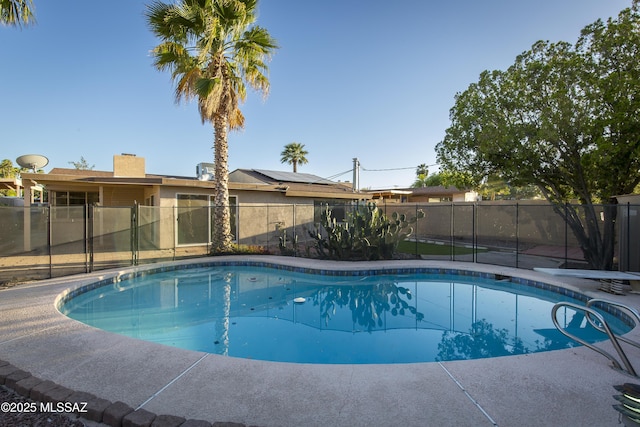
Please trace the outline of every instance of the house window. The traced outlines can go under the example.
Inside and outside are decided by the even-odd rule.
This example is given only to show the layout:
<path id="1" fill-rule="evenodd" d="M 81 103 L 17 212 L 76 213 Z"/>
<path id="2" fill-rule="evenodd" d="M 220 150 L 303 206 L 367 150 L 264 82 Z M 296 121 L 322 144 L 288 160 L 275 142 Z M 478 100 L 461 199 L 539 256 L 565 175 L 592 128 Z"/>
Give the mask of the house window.
<path id="1" fill-rule="evenodd" d="M 52 204 L 54 206 L 74 206 L 90 204 L 97 204 L 99 201 L 99 192 L 84 192 L 62 191 L 52 191 L 53 194 L 51 198 Z"/>

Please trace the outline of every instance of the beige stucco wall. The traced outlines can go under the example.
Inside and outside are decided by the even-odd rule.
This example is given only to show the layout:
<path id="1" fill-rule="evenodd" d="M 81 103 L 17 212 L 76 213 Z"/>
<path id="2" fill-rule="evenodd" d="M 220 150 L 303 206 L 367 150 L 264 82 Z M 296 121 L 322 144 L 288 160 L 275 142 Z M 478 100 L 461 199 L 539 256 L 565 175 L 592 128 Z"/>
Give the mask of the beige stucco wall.
<path id="1" fill-rule="evenodd" d="M 143 187 L 135 186 L 125 186 L 121 185 L 115 186 L 106 186 L 102 186 L 102 194 L 103 206 L 132 206 L 135 204 L 143 204 L 145 199 L 145 191 Z"/>
<path id="2" fill-rule="evenodd" d="M 314 217 L 314 200 L 310 198 L 295 198 L 287 197 L 281 192 L 260 192 L 236 191 L 231 194 L 238 197 L 238 243 L 252 245 L 262 245 L 277 249 L 279 242 L 279 238 L 283 236 L 286 230 L 287 239 L 292 239 L 295 234 L 300 242 L 306 240 L 308 235 L 306 229 L 313 227 Z"/>
<path id="3" fill-rule="evenodd" d="M 287 197 L 281 192 L 266 192 L 230 190 L 230 196 L 235 196 L 238 202 L 237 215 L 238 233 L 237 240 L 239 244 L 268 246 L 272 248 L 278 248 L 279 239 L 286 231 L 288 239 L 292 239 L 295 234 L 301 242 L 308 238 L 307 230 L 314 227 L 314 200 L 310 198 L 297 198 Z M 172 246 L 175 242 L 175 237 L 177 194 L 213 195 L 213 189 L 174 187 L 163 186 L 158 188 L 156 204 L 161 208 L 154 219 L 162 231 L 162 235 L 156 235 L 160 246 L 164 248 Z"/>

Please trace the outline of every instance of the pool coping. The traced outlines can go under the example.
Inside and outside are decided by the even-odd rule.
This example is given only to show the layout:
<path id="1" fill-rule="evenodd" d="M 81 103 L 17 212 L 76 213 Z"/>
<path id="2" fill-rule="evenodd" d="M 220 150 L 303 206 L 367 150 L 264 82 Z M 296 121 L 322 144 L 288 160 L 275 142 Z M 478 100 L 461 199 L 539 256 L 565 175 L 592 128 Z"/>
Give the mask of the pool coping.
<path id="1" fill-rule="evenodd" d="M 77 289 L 88 284 L 175 265 L 181 268 L 212 262 L 276 263 L 295 269 L 341 270 L 347 272 L 375 269 L 429 269 L 474 271 L 480 274 L 517 277 L 528 283 L 542 283 L 594 297 L 603 298 L 640 308 L 640 295 L 611 295 L 598 290 L 598 281 L 552 276 L 528 270 L 473 263 L 417 260 L 362 262 L 342 262 L 271 256 L 231 256 L 195 259 L 118 269 L 29 283 L 0 292 L 0 338 L 0 358 L 40 379 L 49 380 L 71 390 L 90 393 L 106 401 L 123 403 L 134 409 L 189 418 L 267 426 L 320 425 L 425 425 L 426 421 L 442 425 L 510 425 L 522 417 L 534 421 L 529 425 L 609 425 L 617 421 L 613 385 L 640 381 L 612 368 L 606 358 L 584 347 L 549 352 L 474 361 L 436 362 L 400 365 L 307 365 L 239 359 L 162 346 L 101 331 L 67 318 L 56 310 L 54 303 L 63 291 Z M 640 350 L 624 348 L 632 362 L 640 359 Z M 628 337 L 640 341 L 640 332 L 633 330 Z M 606 342 L 602 347 L 612 353 L 612 347 Z"/>

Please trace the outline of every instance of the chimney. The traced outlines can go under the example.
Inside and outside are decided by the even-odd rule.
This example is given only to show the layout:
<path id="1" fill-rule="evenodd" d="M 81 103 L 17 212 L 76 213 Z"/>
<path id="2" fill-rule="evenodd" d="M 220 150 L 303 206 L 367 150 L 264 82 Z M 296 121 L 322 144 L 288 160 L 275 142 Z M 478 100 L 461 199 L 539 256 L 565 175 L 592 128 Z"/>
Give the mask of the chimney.
<path id="1" fill-rule="evenodd" d="M 128 154 L 124 153 L 120 155 L 114 155 L 113 160 L 113 171 L 114 177 L 146 178 L 145 165 L 145 159 L 141 157 L 138 157 L 134 154 Z"/>

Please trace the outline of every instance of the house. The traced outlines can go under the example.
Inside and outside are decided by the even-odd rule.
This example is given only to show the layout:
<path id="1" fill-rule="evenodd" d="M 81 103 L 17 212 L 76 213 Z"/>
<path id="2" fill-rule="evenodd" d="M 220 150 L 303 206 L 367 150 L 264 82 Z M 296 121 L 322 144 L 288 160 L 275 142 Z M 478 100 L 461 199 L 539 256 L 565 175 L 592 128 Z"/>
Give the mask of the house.
<path id="1" fill-rule="evenodd" d="M 46 174 L 22 173 L 25 200 L 32 200 L 33 190 L 43 185 L 47 190 L 49 205 L 55 208 L 66 207 L 65 215 L 90 215 L 82 211 L 83 207 L 90 206 L 94 215 L 93 226 L 115 235 L 119 232 L 116 223 L 121 222 L 123 230 L 129 227 L 129 218 L 114 218 L 116 210 L 107 208 L 135 206 L 138 211 L 136 219 L 150 224 L 143 238 L 150 247 L 169 247 L 211 244 L 211 223 L 215 185 L 211 173 L 213 165 L 205 163 L 198 164 L 194 177 L 146 174 L 145 159 L 131 154 L 113 156 L 113 171 L 102 171 L 55 168 Z M 324 203 L 343 205 L 359 199 L 368 199 L 370 195 L 364 192 L 356 192 L 348 185 L 327 180 L 314 175 L 254 169 L 238 169 L 229 174 L 229 203 L 232 208 L 232 233 L 238 243 L 261 244 L 274 238 L 273 233 L 290 230 L 291 236 L 301 224 L 313 224 L 317 221 L 320 205 Z M 159 232 L 173 228 L 172 223 L 177 223 L 175 233 Z M 298 206 L 293 214 L 292 205 Z M 69 219 L 70 226 L 75 222 Z M 99 213 L 103 217 L 96 219 Z"/>
<path id="2" fill-rule="evenodd" d="M 22 180 L 26 199 L 30 198 L 34 188 L 38 189 L 42 185 L 47 188 L 50 206 L 96 205 L 103 206 L 131 206 L 137 204 L 148 206 L 171 207 L 181 205 L 180 200 L 190 199 L 178 195 L 203 196 L 213 196 L 215 187 L 211 172 L 213 165 L 205 163 L 199 164 L 196 169 L 198 176 L 188 177 L 146 174 L 145 169 L 145 159 L 131 154 L 115 155 L 113 160 L 114 172 L 106 171 L 82 170 L 67 168 L 53 168 L 48 174 L 32 173 L 22 173 Z M 240 199 L 231 201 L 232 206 L 239 203 L 313 203 L 320 200 L 330 201 L 368 199 L 370 195 L 365 192 L 354 192 L 350 185 L 335 182 L 310 174 L 251 169 L 238 169 L 229 174 L 229 195 Z M 199 200 L 196 196 L 191 200 Z"/>
<path id="3" fill-rule="evenodd" d="M 406 202 L 421 203 L 448 202 L 474 202 L 478 200 L 478 193 L 474 191 L 459 189 L 453 186 L 430 186 L 426 187 L 422 187 L 398 189 L 383 189 L 370 191 L 371 195 L 374 200 L 382 200 L 386 202 L 398 202 L 402 203 Z"/>

